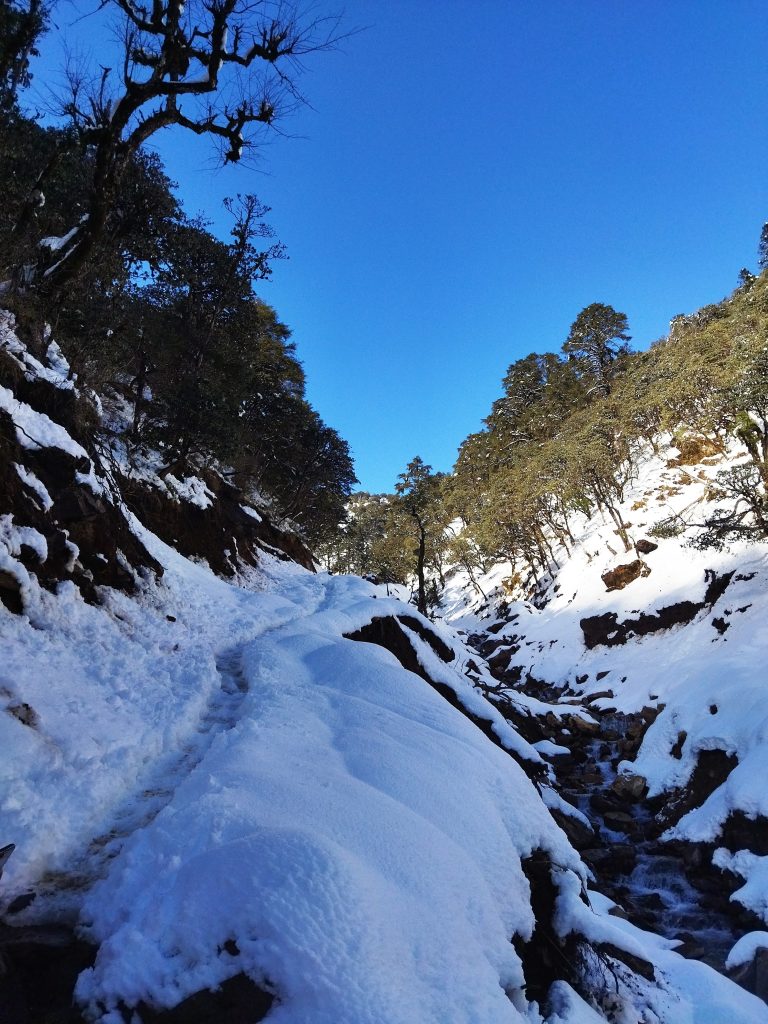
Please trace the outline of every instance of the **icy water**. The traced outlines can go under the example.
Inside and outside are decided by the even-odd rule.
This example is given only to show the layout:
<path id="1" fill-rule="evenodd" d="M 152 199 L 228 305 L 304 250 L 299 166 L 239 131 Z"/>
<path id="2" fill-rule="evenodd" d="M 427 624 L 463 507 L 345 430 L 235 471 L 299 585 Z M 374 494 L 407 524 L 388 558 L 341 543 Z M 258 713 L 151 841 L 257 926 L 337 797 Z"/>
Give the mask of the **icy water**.
<path id="1" fill-rule="evenodd" d="M 597 856 L 594 867 L 598 887 L 617 902 L 631 920 L 668 938 L 680 941 L 679 952 L 702 961 L 722 972 L 726 956 L 743 931 L 722 892 L 712 892 L 705 879 L 701 879 L 701 890 L 692 884 L 682 859 L 673 855 L 664 843 L 650 836 L 654 819 L 643 806 L 624 802 L 617 809 L 620 821 L 610 820 L 612 808 L 604 809 L 599 797 L 607 795 L 617 774 L 612 765 L 614 744 L 595 739 L 586 749 L 586 763 L 562 770 L 563 795 L 586 815 L 598 832 Z"/>
<path id="2" fill-rule="evenodd" d="M 656 905 L 656 930 L 667 937 L 684 941 L 680 951 L 687 955 L 691 955 L 722 971 L 726 957 L 739 935 L 727 917 L 713 908 L 704 905 L 708 898 L 691 885 L 678 858 L 663 855 L 658 850 L 658 844 L 644 844 L 633 872 L 618 882 L 626 887 L 631 901 L 641 903 L 646 907 Z"/>

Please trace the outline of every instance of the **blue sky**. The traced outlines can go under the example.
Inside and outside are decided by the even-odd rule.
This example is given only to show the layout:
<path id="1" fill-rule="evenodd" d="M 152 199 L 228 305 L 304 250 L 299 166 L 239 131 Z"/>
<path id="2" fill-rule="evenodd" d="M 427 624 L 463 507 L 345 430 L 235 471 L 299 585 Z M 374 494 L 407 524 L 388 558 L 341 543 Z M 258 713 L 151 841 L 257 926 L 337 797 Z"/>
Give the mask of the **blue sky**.
<path id="1" fill-rule="evenodd" d="M 336 51 L 310 57 L 301 85 L 311 104 L 283 125 L 289 136 L 264 147 L 257 166 L 216 169 L 212 151 L 199 141 L 170 130 L 157 145 L 190 213 L 202 211 L 225 229 L 219 200 L 238 191 L 256 192 L 272 209 L 269 219 L 291 255 L 258 290 L 292 329 L 308 378 L 308 396 L 325 420 L 350 442 L 362 488 L 387 491 L 415 453 L 439 470 L 450 470 L 463 437 L 480 427 L 510 362 L 531 351 L 558 350 L 579 310 L 593 301 L 605 302 L 627 313 L 635 345 L 642 348 L 664 333 L 671 317 L 722 297 L 734 287 L 741 266 L 755 266 L 759 229 L 768 216 L 768 131 L 765 104 L 768 93 L 768 20 L 762 0 L 349 0 L 345 24 L 362 28 Z M 62 3 L 42 58 L 44 69 L 59 64 L 62 41 L 103 54 L 103 35 L 90 18 L 68 27 L 87 5 Z"/>

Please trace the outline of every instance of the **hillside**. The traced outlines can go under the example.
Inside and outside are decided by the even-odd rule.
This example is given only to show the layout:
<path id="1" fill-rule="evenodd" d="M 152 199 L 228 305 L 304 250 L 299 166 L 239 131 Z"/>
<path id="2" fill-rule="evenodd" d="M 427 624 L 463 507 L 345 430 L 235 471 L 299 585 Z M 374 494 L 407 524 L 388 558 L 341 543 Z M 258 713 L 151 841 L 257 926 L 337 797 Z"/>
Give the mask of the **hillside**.
<path id="1" fill-rule="evenodd" d="M 52 341 L 43 360 L 31 355 L 6 318 L 4 327 L 3 470 L 11 510 L 2 517 L 3 730 L 5 794 L 0 814 L 3 850 L 2 1001 L 9 1021 L 143 1021 L 447 1022 L 766 1021 L 767 1005 L 704 963 L 675 953 L 675 943 L 620 917 L 584 843 L 585 816 L 564 800 L 551 767 L 576 730 L 594 736 L 604 708 L 632 711 L 669 702 L 646 735 L 634 773 L 648 765 L 649 796 L 684 782 L 700 750 L 718 747 L 759 758 L 760 725 L 752 714 L 746 726 L 709 683 L 700 683 L 701 701 L 684 701 L 660 678 L 647 679 L 648 659 L 639 643 L 585 652 L 579 620 L 609 610 L 623 616 L 675 599 L 703 600 L 703 569 L 735 573 L 716 603 L 697 612 L 685 635 L 718 641 L 677 647 L 680 631 L 647 638 L 692 668 L 712 661 L 759 614 L 757 589 L 762 553 L 689 558 L 674 540 L 654 552 L 663 565 L 615 596 L 601 597 L 595 575 L 611 561 L 608 529 L 595 519 L 535 606 L 469 608 L 466 582 L 457 574 L 446 626 L 435 624 L 373 583 L 314 572 L 300 544 L 213 480 L 127 473 L 118 446 L 95 448 L 83 409 L 95 401 L 79 391 Z M 756 809 L 749 773 L 728 798 L 712 793 L 711 823 L 724 808 Z M 691 736 L 674 774 L 667 762 L 668 721 Z M 595 696 L 599 672 L 628 677 L 618 699 Z M 759 881 L 759 859 L 733 848 L 728 867 Z M 676 824 L 679 835 L 699 839 L 703 824 L 694 814 Z M 650 463 L 637 488 L 662 485 L 663 463 Z M 722 636 L 708 621 L 717 612 L 734 623 Z M 720 719 L 701 709 L 715 699 L 724 707 Z M 746 681 L 760 652 L 740 663 Z M 212 572 L 217 536 L 221 561 Z"/>
<path id="2" fill-rule="evenodd" d="M 465 573 L 457 570 L 446 589 L 443 614 L 488 660 L 496 680 L 486 694 L 554 766 L 564 795 L 584 810 L 597 830 L 574 837 L 593 870 L 634 920 L 654 927 L 723 971 L 726 966 L 766 994 L 761 976 L 756 979 L 752 953 L 768 944 L 768 898 L 764 868 L 766 825 L 765 776 L 768 717 L 765 702 L 766 637 L 764 628 L 768 555 L 764 545 L 737 541 L 726 550 L 695 550 L 690 534 L 661 537 L 654 528 L 683 513 L 702 523 L 722 498 L 715 485 L 718 472 L 744 458 L 743 447 L 715 454 L 706 445 L 682 454 L 669 440 L 655 453 L 648 447 L 619 510 L 635 544 L 630 554 L 620 550 L 613 521 L 599 514 L 579 517 L 570 523 L 577 541 L 569 551 L 558 550 L 551 575 L 541 580 L 532 601 L 516 600 L 509 593 L 510 565 L 499 564 L 475 581 L 489 598 L 480 596 Z"/>

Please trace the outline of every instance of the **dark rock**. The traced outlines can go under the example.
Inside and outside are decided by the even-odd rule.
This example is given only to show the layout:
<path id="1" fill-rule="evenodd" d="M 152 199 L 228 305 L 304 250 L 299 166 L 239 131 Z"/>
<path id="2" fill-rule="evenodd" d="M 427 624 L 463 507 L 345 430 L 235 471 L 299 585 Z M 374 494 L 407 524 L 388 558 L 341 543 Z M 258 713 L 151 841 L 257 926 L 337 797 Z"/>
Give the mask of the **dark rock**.
<path id="1" fill-rule="evenodd" d="M 759 815 L 753 818 L 748 818 L 741 810 L 731 813 L 721 829 L 717 845 L 723 845 L 734 851 L 744 849 L 761 856 L 768 856 L 768 818 Z"/>
<path id="2" fill-rule="evenodd" d="M 227 577 L 232 576 L 241 564 L 257 564 L 259 551 L 267 550 L 285 560 L 292 560 L 314 572 L 314 563 L 311 553 L 296 535 L 282 531 L 272 524 L 262 511 L 256 519 L 244 511 L 245 496 L 239 489 L 213 472 L 204 474 L 205 483 L 215 499 L 209 507 L 203 508 L 183 500 L 176 500 L 166 491 L 148 487 L 142 482 L 123 477 L 119 480 L 126 504 L 149 529 L 186 556 L 205 558 L 213 571 Z"/>
<path id="3" fill-rule="evenodd" d="M 611 791 L 597 790 L 590 795 L 589 800 L 590 806 L 595 810 L 601 813 L 621 810 L 623 803 L 617 795 Z"/>
<path id="4" fill-rule="evenodd" d="M 446 684 L 433 679 L 421 664 L 411 643 L 400 622 L 395 615 L 372 618 L 371 622 L 350 634 L 345 634 L 346 639 L 376 644 L 390 651 L 398 660 L 403 667 L 419 676 L 455 708 L 478 727 L 489 739 L 516 760 L 530 778 L 536 781 L 543 781 L 547 770 L 543 764 L 523 759 L 504 747 L 494 729 L 491 719 L 485 719 L 471 712 L 462 704 L 454 690 Z"/>
<path id="5" fill-rule="evenodd" d="M 608 592 L 624 589 L 628 585 L 636 579 L 650 575 L 650 569 L 641 559 L 637 559 L 632 562 L 620 565 L 602 574 L 601 578 L 605 585 Z"/>
<path id="6" fill-rule="evenodd" d="M 702 805 L 711 794 L 724 783 L 738 763 L 738 757 L 721 749 L 699 751 L 693 773 L 685 786 L 669 796 L 661 815 L 661 821 L 667 825 L 676 823 L 685 814 Z"/>
<path id="7" fill-rule="evenodd" d="M 642 613 L 636 618 L 618 622 L 618 616 L 614 611 L 584 618 L 580 621 L 586 648 L 591 649 L 598 645 L 611 646 L 623 645 L 630 637 L 647 635 L 691 622 L 700 611 L 715 604 L 726 590 L 733 576 L 733 572 L 719 575 L 708 569 L 705 574 L 707 585 L 703 602 L 684 601 L 659 609 L 653 614 Z"/>
<path id="8" fill-rule="evenodd" d="M 564 831 L 572 846 L 577 850 L 582 850 L 592 847 L 596 839 L 595 830 L 581 820 L 558 808 L 550 808 L 551 815 L 560 828 Z"/>
<path id="9" fill-rule="evenodd" d="M 6 915 L 15 915 L 25 909 L 32 904 L 36 898 L 36 892 L 28 892 L 20 895 L 13 899 L 6 909 Z"/>
<path id="10" fill-rule="evenodd" d="M 10 857 L 16 849 L 15 844 L 12 843 L 0 848 L 0 877 L 1 879 L 4 868 Z"/>
<path id="11" fill-rule="evenodd" d="M 655 543 L 645 538 L 642 538 L 635 542 L 635 549 L 639 555 L 647 555 L 658 549 L 658 544 Z"/>
<path id="12" fill-rule="evenodd" d="M 74 937 L 71 932 L 63 928 L 41 927 L 14 928 L 3 925 L 0 929 L 0 947 L 6 970 L 0 982 L 0 1023 L 5 1024 L 83 1024 L 83 1018 L 73 1004 L 73 992 L 78 976 L 94 963 L 96 948 Z M 9 1002 L 14 1011 L 9 1013 Z"/>
<path id="13" fill-rule="evenodd" d="M 670 750 L 670 755 L 677 760 L 681 760 L 683 747 L 687 737 L 687 733 L 685 730 L 681 730 L 678 734 L 677 738 Z"/>
<path id="14" fill-rule="evenodd" d="M 21 593 L 21 586 L 17 578 L 9 572 L 0 569 L 0 601 L 7 609 L 15 614 L 23 614 L 23 601 Z"/>
<path id="15" fill-rule="evenodd" d="M 492 634 L 496 634 L 501 631 L 508 622 L 505 620 L 501 620 L 486 627 L 486 632 Z"/>
<path id="16" fill-rule="evenodd" d="M 488 665 L 492 672 L 497 677 L 507 669 L 516 651 L 515 647 L 505 647 L 501 646 L 494 653 L 487 658 Z"/>
<path id="17" fill-rule="evenodd" d="M 606 866 L 606 871 L 610 873 L 615 877 L 621 875 L 629 875 L 635 866 L 637 858 L 637 852 L 634 846 L 629 843 L 613 843 L 609 848 L 609 857 Z"/>
<path id="18" fill-rule="evenodd" d="M 768 949 L 765 945 L 757 948 L 751 961 L 729 971 L 728 976 L 739 985 L 768 1003 Z"/>
<path id="19" fill-rule="evenodd" d="M 696 937 L 687 932 L 681 932 L 678 937 L 681 941 L 679 945 L 674 949 L 678 954 L 689 959 L 702 960 L 706 957 L 707 951 L 702 945 L 701 941 L 696 939 Z"/>
<path id="20" fill-rule="evenodd" d="M 621 774 L 616 777 L 611 787 L 612 791 L 618 796 L 634 802 L 643 799 L 647 793 L 648 788 L 646 780 L 642 776 L 638 775 Z"/>
<path id="21" fill-rule="evenodd" d="M 152 1008 L 141 1002 L 136 1008 L 144 1024 L 253 1024 L 264 1019 L 272 1008 L 275 998 L 274 994 L 259 986 L 243 973 L 227 980 L 216 990 L 204 990 L 188 997 L 172 1009 Z"/>
<path id="22" fill-rule="evenodd" d="M 21 543 L 19 550 L 19 559 L 26 568 L 33 569 L 41 564 L 41 559 L 38 550 L 25 543 Z"/>
<path id="23" fill-rule="evenodd" d="M 610 699 L 614 698 L 615 695 L 613 690 L 603 690 L 601 691 L 586 695 L 583 699 L 583 703 L 590 704 L 599 699 L 605 698 Z"/>
<path id="24" fill-rule="evenodd" d="M 568 725 L 577 732 L 584 733 L 590 735 L 596 735 L 600 729 L 599 723 L 578 715 L 569 715 L 567 718 Z"/>
<path id="25" fill-rule="evenodd" d="M 10 704 L 5 708 L 6 712 L 18 720 L 21 724 L 30 728 L 37 728 L 39 721 L 38 715 L 35 711 L 28 703 L 15 702 Z"/>
<path id="26" fill-rule="evenodd" d="M 655 974 L 653 966 L 651 963 L 639 957 L 611 944 L 605 943 L 601 943 L 598 948 L 607 955 L 623 963 L 630 968 L 633 972 L 650 981 L 655 981 Z"/>
<path id="27" fill-rule="evenodd" d="M 605 812 L 604 819 L 607 827 L 614 831 L 618 831 L 630 833 L 637 831 L 638 823 L 631 815 L 623 811 L 617 810 L 610 810 Z"/>
<path id="28" fill-rule="evenodd" d="M 577 958 L 576 938 L 572 934 L 564 939 L 555 926 L 559 891 L 553 880 L 553 865 L 547 852 L 539 849 L 521 862 L 521 866 L 530 886 L 531 902 L 535 923 L 534 931 L 528 941 L 523 941 L 518 934 L 513 937 L 513 945 L 521 961 L 525 980 L 525 995 L 528 1000 L 543 1003 L 554 981 L 573 977 L 573 964 Z"/>
<path id="29" fill-rule="evenodd" d="M 403 615 L 398 616 L 401 623 L 418 634 L 422 640 L 429 645 L 432 649 L 443 662 L 448 663 L 453 662 L 455 655 L 451 648 L 439 636 L 434 630 L 427 628 L 422 621 L 413 616 Z"/>

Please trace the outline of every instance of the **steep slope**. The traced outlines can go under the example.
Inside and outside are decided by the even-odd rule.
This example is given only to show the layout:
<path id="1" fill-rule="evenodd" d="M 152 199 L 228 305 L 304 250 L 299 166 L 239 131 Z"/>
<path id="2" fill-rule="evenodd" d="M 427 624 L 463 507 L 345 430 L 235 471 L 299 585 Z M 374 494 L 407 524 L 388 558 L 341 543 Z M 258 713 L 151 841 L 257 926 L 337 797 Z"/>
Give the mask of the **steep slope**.
<path id="1" fill-rule="evenodd" d="M 731 907 L 733 937 L 768 924 L 768 893 L 763 882 L 767 809 L 764 779 L 768 756 L 768 708 L 765 703 L 768 554 L 764 546 L 740 543 L 725 551 L 697 551 L 686 544 L 695 530 L 682 537 L 648 537 L 654 526 L 683 511 L 690 521 L 702 523 L 715 504 L 714 473 L 744 456 L 736 449 L 724 457 L 700 452 L 685 466 L 678 451 L 671 447 L 656 456 L 649 450 L 621 509 L 637 548 L 624 555 L 612 525 L 597 516 L 571 523 L 577 542 L 530 601 L 510 600 L 501 582 L 510 569 L 500 565 L 480 584 L 497 595 L 487 607 L 459 574 L 453 580 L 445 615 L 456 626 L 473 634 L 501 681 L 494 699 L 540 748 L 563 767 L 558 771 L 570 799 L 585 797 L 587 808 L 598 812 L 605 839 L 615 849 L 644 837 L 660 840 L 700 888 L 727 893 L 750 914 Z M 589 713 L 593 725 L 576 733 L 558 715 L 579 708 Z M 574 785 L 574 774 L 586 774 L 586 762 L 604 762 L 590 785 Z M 634 858 L 627 850 L 628 863 L 607 866 L 625 882 Z M 660 904 L 656 924 L 671 908 Z M 598 848 L 592 867 L 607 858 Z M 752 952 L 765 943 L 754 938 Z M 532 696 L 546 698 L 538 707 Z M 601 845 L 587 836 L 586 845 Z"/>
<path id="2" fill-rule="evenodd" d="M 558 796 L 545 758 L 481 691 L 493 683 L 489 668 L 450 630 L 433 624 L 365 580 L 317 574 L 287 558 L 254 543 L 250 559 L 227 556 L 224 579 L 153 534 L 124 503 L 120 471 L 109 476 L 97 452 L 90 454 L 44 402 L 65 377 L 48 380 L 36 405 L 28 386 L 58 371 L 29 355 L 7 326 L 6 339 L 16 367 L 6 381 L 3 457 L 23 485 L 2 521 L 0 556 L 7 597 L 0 609 L 3 650 L 0 715 L 4 795 L 0 808 L 3 916 L 0 937 L 2 1010 L 11 1021 L 171 1022 L 268 1020 L 304 1024 L 527 1022 L 577 1024 L 592 1020 L 766 1022 L 768 1007 L 705 965 L 679 956 L 670 943 L 615 916 L 612 901 L 588 889 L 589 871 L 563 830 L 584 819 Z M 25 455 L 44 451 L 48 466 L 81 459 L 66 485 L 106 496 L 90 514 L 92 537 L 113 537 L 113 548 L 74 545 L 59 578 L 48 565 L 48 536 L 65 527 L 53 476 L 37 475 Z M 183 487 L 196 509 L 215 507 L 215 493 L 192 480 Z M 122 590 L 89 565 L 120 565 Z M 567 721 L 591 721 L 588 712 L 570 708 Z M 173 527 L 189 523 L 180 500 Z M 147 487 L 170 487 L 147 473 Z"/>

